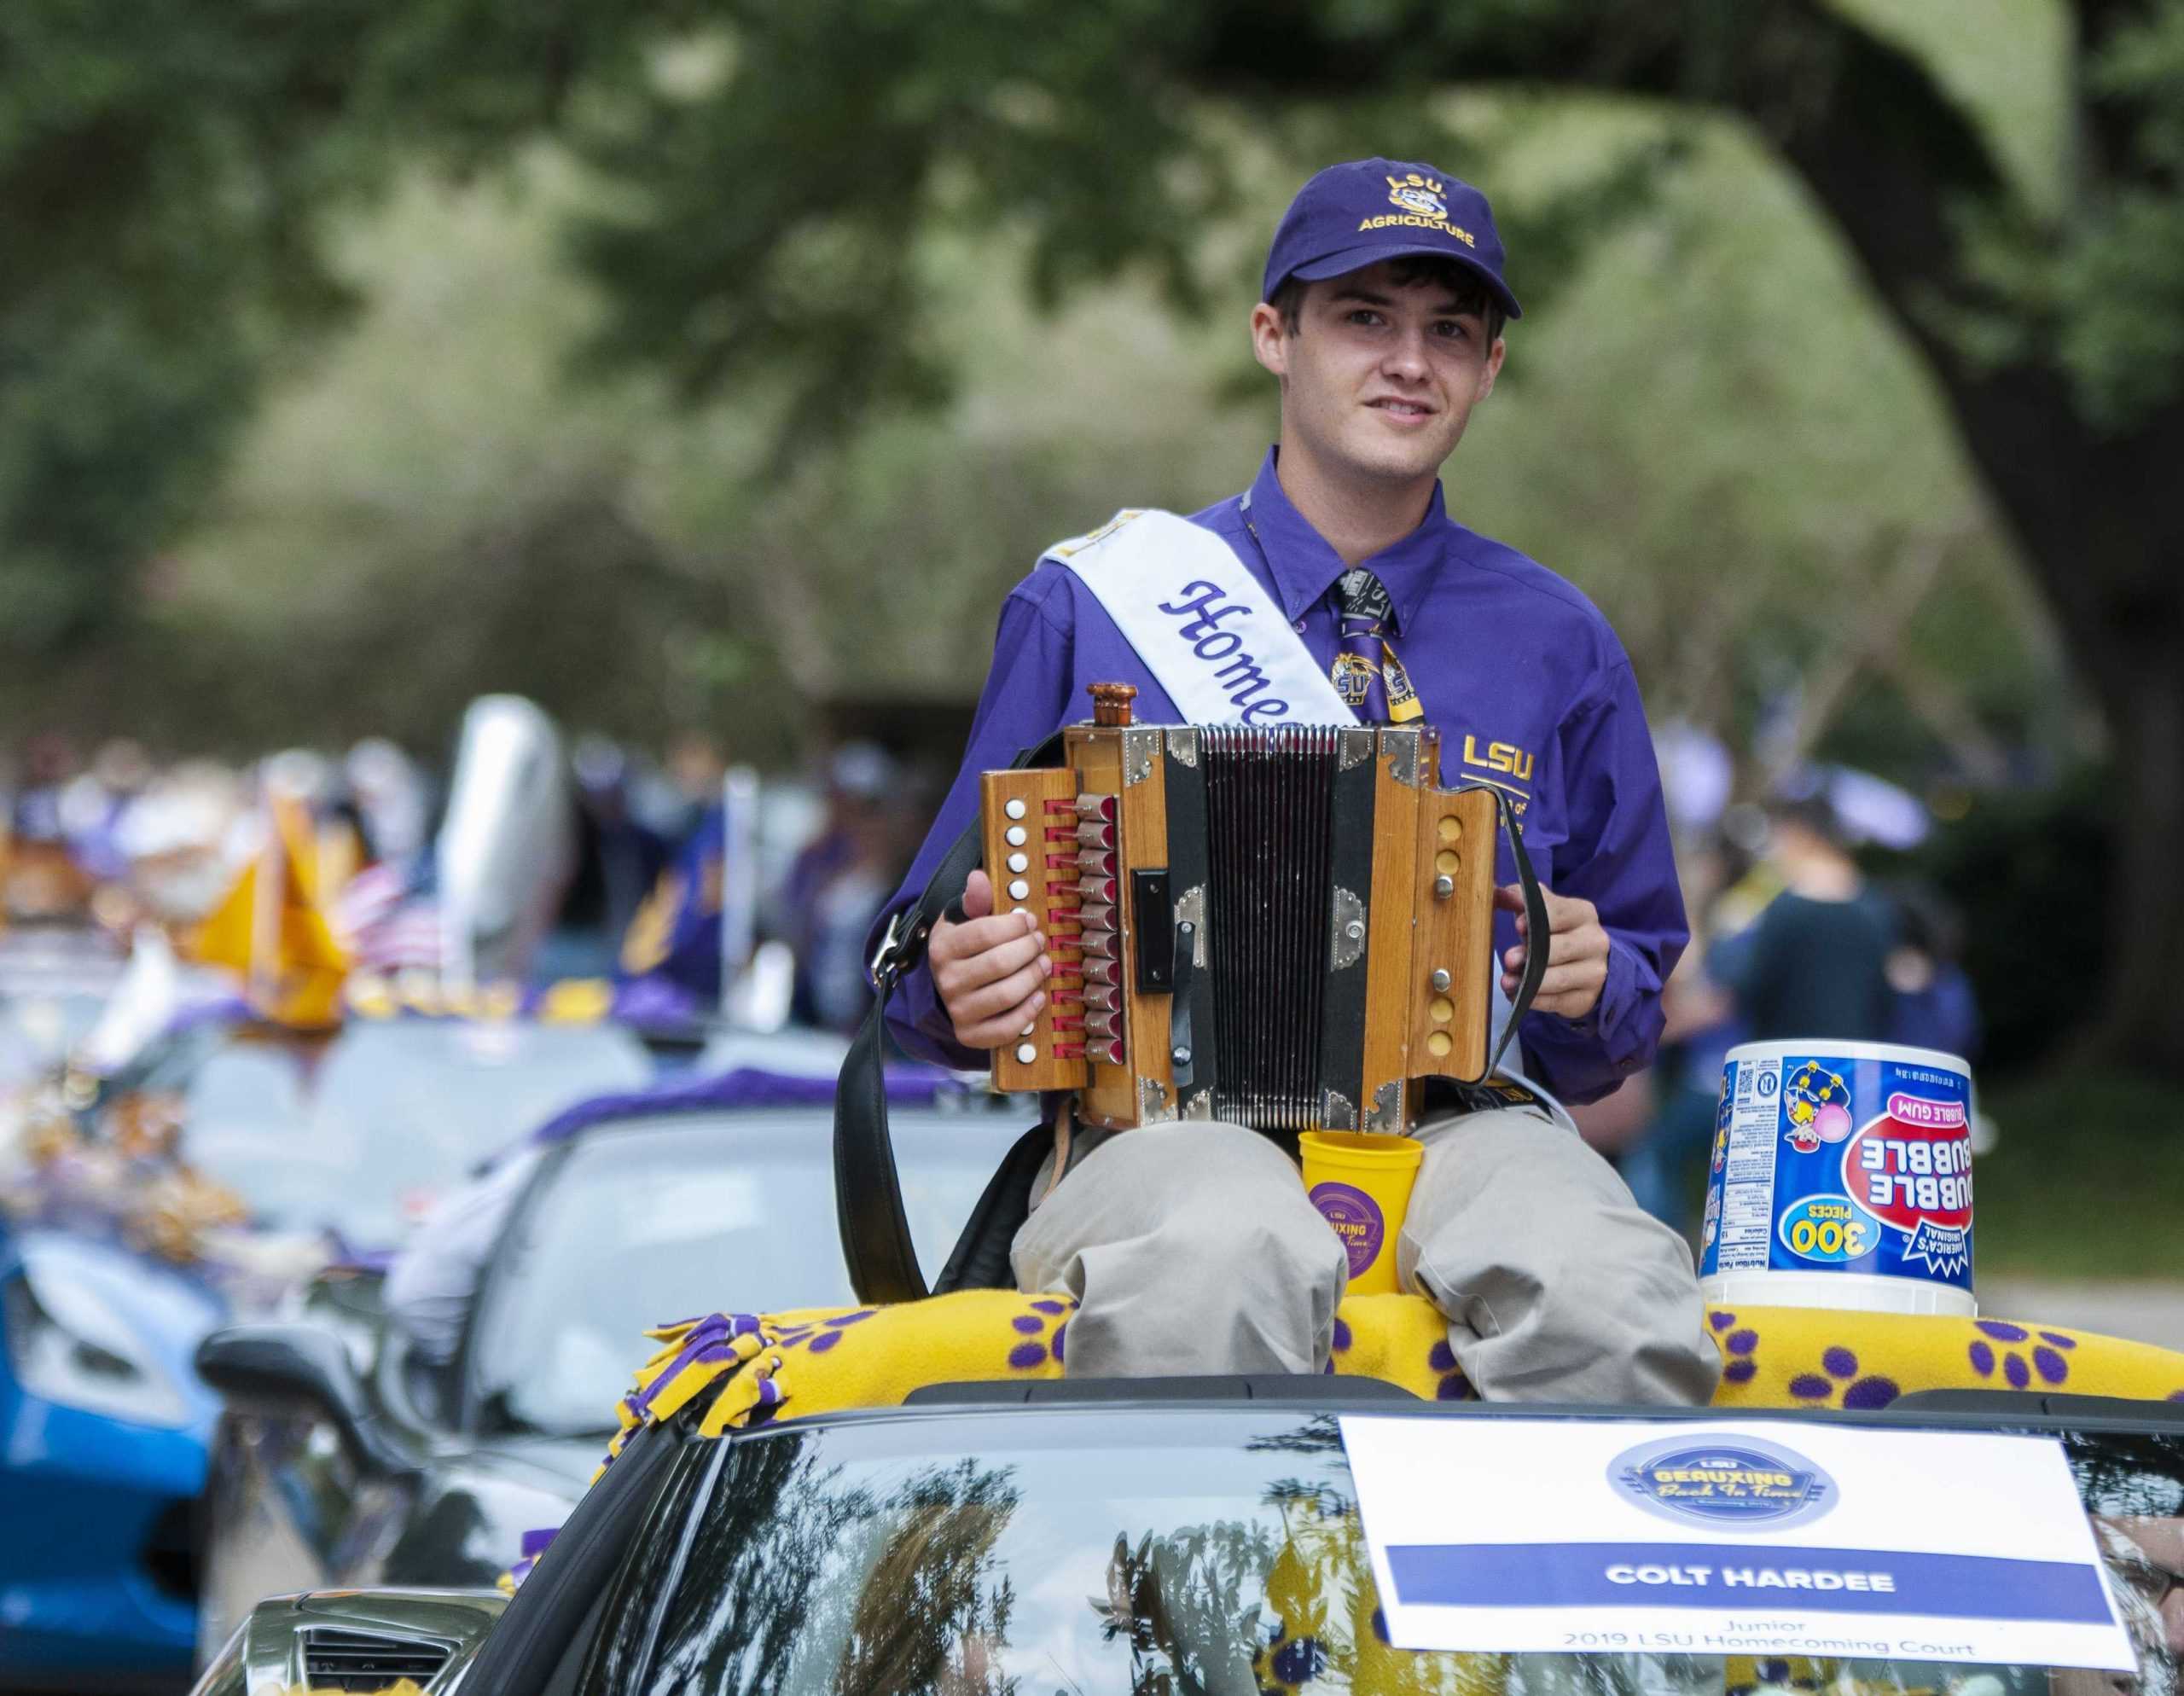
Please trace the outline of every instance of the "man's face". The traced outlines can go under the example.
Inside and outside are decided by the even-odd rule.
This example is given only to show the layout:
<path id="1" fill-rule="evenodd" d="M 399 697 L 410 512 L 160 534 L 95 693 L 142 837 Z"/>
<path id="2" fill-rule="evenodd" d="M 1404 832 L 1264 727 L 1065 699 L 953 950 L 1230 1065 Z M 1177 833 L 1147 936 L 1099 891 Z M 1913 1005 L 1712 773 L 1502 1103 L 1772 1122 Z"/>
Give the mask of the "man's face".
<path id="1" fill-rule="evenodd" d="M 1279 313 L 1263 302 L 1252 313 L 1254 350 L 1259 362 L 1282 379 L 1282 437 L 1285 450 L 1305 454 L 1329 473 L 1403 485 L 1433 475 L 1460 440 L 1472 408 L 1490 392 L 1505 351 L 1501 339 L 1487 344 L 1484 320 L 1438 281 L 1397 283 L 1393 261 L 1306 286 L 1295 334 L 1289 333 Z"/>

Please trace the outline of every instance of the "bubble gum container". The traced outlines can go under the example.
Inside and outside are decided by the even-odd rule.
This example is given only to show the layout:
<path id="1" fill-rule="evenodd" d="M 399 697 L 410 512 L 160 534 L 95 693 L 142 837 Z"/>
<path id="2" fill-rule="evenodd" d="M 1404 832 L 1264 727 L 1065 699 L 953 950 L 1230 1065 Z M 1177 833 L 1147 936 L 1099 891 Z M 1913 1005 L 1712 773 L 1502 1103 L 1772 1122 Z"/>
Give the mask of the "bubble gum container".
<path id="1" fill-rule="evenodd" d="M 1701 1289 L 1709 1304 L 1825 1307 L 1914 1314 L 1975 1315 L 1972 1276 L 1972 1078 L 1966 1061 L 1943 1053 L 1884 1043 L 1815 1039 L 1741 1044 L 1726 1056 L 1702 1228 Z"/>

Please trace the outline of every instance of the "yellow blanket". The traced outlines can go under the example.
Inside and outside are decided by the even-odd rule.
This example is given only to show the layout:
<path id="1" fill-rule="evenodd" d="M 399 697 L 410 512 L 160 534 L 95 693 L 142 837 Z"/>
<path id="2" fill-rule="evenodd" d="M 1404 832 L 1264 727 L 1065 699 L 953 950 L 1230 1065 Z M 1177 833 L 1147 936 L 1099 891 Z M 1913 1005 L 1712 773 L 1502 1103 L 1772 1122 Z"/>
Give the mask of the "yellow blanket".
<path id="1" fill-rule="evenodd" d="M 706 1316 L 648 1332 L 660 1345 L 622 1403 L 612 1458 L 633 1428 L 669 1417 L 707 1388 L 727 1379 L 700 1425 L 708 1435 L 781 1416 L 899 1404 L 912 1389 L 938 1382 L 1060 1378 L 1066 1367 L 1070 1298 L 977 1290 L 897 1306 Z M 1992 1318 L 1963 1319 L 1786 1308 L 1709 1310 L 1707 1322 L 1725 1362 L 1716 1407 L 1880 1408 L 1908 1391 L 1955 1386 L 2049 1390 L 2150 1400 L 2184 1400 L 2184 1354 L 2100 1335 Z M 1444 1321 L 1429 1301 L 1407 1294 L 1349 1297 L 1338 1312 L 1333 1371 L 1389 1379 L 1427 1399 L 1466 1399 L 1472 1393 L 1449 1352 Z"/>

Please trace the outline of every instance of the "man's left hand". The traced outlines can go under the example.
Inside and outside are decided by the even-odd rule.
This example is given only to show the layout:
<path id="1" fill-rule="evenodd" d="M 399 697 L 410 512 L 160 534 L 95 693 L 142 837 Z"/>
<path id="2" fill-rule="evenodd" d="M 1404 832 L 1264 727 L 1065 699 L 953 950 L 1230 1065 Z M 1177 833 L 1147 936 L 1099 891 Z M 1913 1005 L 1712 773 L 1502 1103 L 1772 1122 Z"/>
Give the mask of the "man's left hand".
<path id="1" fill-rule="evenodd" d="M 1542 887 L 1550 928 L 1547 968 L 1532 1005 L 1532 1010 L 1549 1012 L 1571 1019 L 1582 1019 L 1594 1010 L 1606 980 L 1610 941 L 1593 903 L 1582 898 L 1559 896 Z M 1521 887 L 1513 884 L 1496 889 L 1496 906 L 1516 915 L 1520 943 L 1503 954 L 1503 993 L 1513 996 L 1521 979 L 1530 942 Z"/>

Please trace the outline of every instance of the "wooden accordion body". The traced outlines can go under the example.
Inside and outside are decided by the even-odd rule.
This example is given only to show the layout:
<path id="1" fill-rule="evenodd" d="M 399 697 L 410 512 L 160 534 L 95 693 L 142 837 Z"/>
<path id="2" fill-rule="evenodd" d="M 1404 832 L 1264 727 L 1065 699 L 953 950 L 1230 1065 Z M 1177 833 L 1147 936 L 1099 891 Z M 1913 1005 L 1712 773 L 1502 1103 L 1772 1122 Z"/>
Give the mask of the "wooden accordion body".
<path id="1" fill-rule="evenodd" d="M 1095 721 L 1066 729 L 1062 765 L 982 774 L 983 850 L 997 911 L 1028 910 L 1050 940 L 1049 998 L 1029 1031 L 994 1054 L 996 1089 L 1075 1091 L 1081 1120 L 1116 1128 L 1214 1118 L 1271 1130 L 1339 1129 L 1401 1133 L 1417 1119 L 1421 1078 L 1478 1079 L 1489 1067 L 1497 805 L 1490 788 L 1440 789 L 1438 733 L 1421 726 L 1146 726 L 1130 723 L 1129 685 L 1095 686 Z"/>

